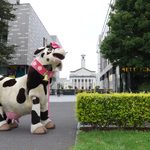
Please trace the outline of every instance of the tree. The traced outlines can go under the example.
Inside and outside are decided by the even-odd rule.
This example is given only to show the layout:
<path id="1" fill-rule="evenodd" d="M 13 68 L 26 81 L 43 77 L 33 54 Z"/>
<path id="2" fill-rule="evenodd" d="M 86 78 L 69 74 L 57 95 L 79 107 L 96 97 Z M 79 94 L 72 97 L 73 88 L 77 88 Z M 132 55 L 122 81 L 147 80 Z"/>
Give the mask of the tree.
<path id="1" fill-rule="evenodd" d="M 13 7 L 13 5 L 8 2 L 7 2 L 4 0 L 0 0 L 0 64 L 3 65 L 8 63 L 8 60 L 12 58 L 11 55 L 12 54 L 15 52 L 15 46 L 13 45 L 9 45 L 7 44 L 8 28 L 9 28 L 8 21 L 13 21 L 15 19 L 15 15 L 11 12 L 15 10 Z"/>
<path id="2" fill-rule="evenodd" d="M 150 63 L 150 1 L 148 0 L 126 0 L 122 1 L 120 0 L 116 0 L 115 5 L 111 6 L 112 10 L 109 17 L 110 17 L 108 23 L 109 30 L 108 34 L 102 42 L 100 46 L 101 52 L 103 54 L 104 58 L 108 59 L 112 64 L 113 66 L 128 67 L 134 67 L 138 68 L 149 67 Z M 130 86 L 136 83 L 142 84 L 141 76 L 142 78 L 144 74 L 137 72 L 139 73 L 134 74 L 130 72 L 127 73 L 122 74 L 120 74 L 124 76 L 124 81 L 125 79 L 127 84 L 125 86 L 126 89 L 132 88 Z M 147 80 L 149 75 L 147 73 L 146 78 L 147 78 Z M 136 80 L 137 81 L 130 80 L 131 78 Z M 135 89 L 137 89 L 138 85 L 137 85 Z M 137 77 L 136 75 L 138 75 L 138 79 Z M 131 83 L 134 82 L 133 84 Z"/>
<path id="3" fill-rule="evenodd" d="M 112 8 L 112 12 L 110 14 L 110 19 L 108 23 L 109 29 L 110 29 L 108 35 L 103 41 L 100 47 L 101 51 L 105 58 L 109 59 L 110 62 L 114 65 L 124 66 L 131 67 L 148 67 L 150 63 L 150 10 L 150 1 L 148 0 L 127 0 L 123 1 L 119 0 L 116 0 L 115 4 Z"/>

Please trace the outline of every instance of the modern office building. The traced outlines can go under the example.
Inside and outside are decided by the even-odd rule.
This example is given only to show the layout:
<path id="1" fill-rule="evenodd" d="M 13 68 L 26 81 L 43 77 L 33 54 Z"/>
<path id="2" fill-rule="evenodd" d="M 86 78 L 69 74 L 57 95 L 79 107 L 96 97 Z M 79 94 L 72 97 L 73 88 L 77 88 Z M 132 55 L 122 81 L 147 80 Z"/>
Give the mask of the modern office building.
<path id="1" fill-rule="evenodd" d="M 106 17 L 101 33 L 99 37 L 98 44 L 97 52 L 98 54 L 98 68 L 100 88 L 105 89 L 110 89 L 114 91 L 115 92 L 137 92 L 141 91 L 148 92 L 150 91 L 150 86 L 149 84 L 150 80 L 150 76 L 149 74 L 150 70 L 148 66 L 140 68 L 133 66 L 135 67 L 125 67 L 119 68 L 119 66 L 115 67 L 113 67 L 109 61 L 103 57 L 102 53 L 101 52 L 100 46 L 105 37 L 109 34 L 109 29 L 107 25 L 107 24 L 109 20 L 109 15 L 111 11 L 112 11 L 110 6 L 114 4 L 116 0 L 110 0 L 110 3 Z"/>
<path id="2" fill-rule="evenodd" d="M 120 89 L 120 76 L 119 67 L 114 68 L 108 60 L 104 58 L 101 52 L 100 47 L 101 43 L 107 35 L 108 33 L 109 35 L 109 26 L 108 28 L 107 24 L 109 20 L 109 15 L 111 11 L 111 9 L 110 5 L 114 4 L 115 0 L 110 0 L 110 3 L 105 20 L 103 26 L 101 33 L 98 40 L 97 55 L 98 53 L 98 73 L 99 81 L 99 85 L 101 89 L 105 89 L 105 90 L 109 89 L 113 91 L 119 91 Z"/>
<path id="3" fill-rule="evenodd" d="M 95 88 L 96 84 L 96 72 L 94 71 L 88 70 L 90 69 L 85 68 L 85 55 L 83 55 L 85 54 L 81 55 L 81 68 L 78 69 L 74 71 L 70 71 L 70 79 L 71 85 L 73 89 L 84 90 L 90 90 Z"/>
<path id="4" fill-rule="evenodd" d="M 1 74 L 14 75 L 17 77 L 20 76 L 24 75 L 27 71 L 28 67 L 31 63 L 34 58 L 34 51 L 38 48 L 44 46 L 48 44 L 52 41 L 55 41 L 60 44 L 60 43 L 56 35 L 50 35 L 35 12 L 32 7 L 29 3 L 20 4 L 20 0 L 7 0 L 14 5 L 15 11 L 13 12 L 16 16 L 16 20 L 14 21 L 10 21 L 9 24 L 9 29 L 7 43 L 11 45 L 16 45 L 16 51 L 9 65 L 9 67 L 4 67 L 0 69 Z"/>

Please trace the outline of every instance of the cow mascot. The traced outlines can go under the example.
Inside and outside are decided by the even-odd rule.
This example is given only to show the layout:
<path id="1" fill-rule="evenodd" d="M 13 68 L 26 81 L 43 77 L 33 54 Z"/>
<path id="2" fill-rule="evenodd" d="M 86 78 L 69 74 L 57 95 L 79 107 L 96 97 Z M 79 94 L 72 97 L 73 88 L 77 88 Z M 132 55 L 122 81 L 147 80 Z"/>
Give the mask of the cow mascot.
<path id="1" fill-rule="evenodd" d="M 34 52 L 35 56 L 36 56 L 28 70 L 28 74 L 18 78 L 12 78 L 8 77 L 0 76 L 0 131 L 5 131 L 18 127 L 18 120 L 21 116 L 29 114 L 31 114 L 31 133 L 36 134 L 43 134 L 47 132 L 47 129 L 50 129 L 55 128 L 55 124 L 51 121 L 48 115 L 48 101 L 47 96 L 49 92 L 48 92 L 47 88 L 49 81 L 51 82 L 52 77 L 55 71 L 57 70 L 61 70 L 62 66 L 62 61 L 65 57 L 65 52 L 57 43 L 53 42 L 51 42 L 49 46 L 39 48 Z"/>

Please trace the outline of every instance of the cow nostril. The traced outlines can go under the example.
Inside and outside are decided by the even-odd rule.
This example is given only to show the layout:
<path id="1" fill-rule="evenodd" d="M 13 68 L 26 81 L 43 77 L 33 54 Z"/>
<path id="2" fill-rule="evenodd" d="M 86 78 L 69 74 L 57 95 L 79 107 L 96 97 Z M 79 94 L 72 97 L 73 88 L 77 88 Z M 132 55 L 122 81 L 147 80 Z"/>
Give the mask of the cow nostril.
<path id="1" fill-rule="evenodd" d="M 58 58 L 62 60 L 63 58 L 64 60 L 64 55 L 63 55 L 59 53 L 54 53 L 53 56 Z"/>
<path id="2" fill-rule="evenodd" d="M 60 63 L 56 66 L 59 67 L 61 66 L 61 63 Z"/>

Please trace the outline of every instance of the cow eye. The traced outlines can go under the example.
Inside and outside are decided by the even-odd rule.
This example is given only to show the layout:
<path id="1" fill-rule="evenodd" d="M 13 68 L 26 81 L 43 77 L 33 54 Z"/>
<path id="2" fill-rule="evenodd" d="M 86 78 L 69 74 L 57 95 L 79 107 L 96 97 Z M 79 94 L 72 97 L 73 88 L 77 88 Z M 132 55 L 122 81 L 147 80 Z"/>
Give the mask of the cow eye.
<path id="1" fill-rule="evenodd" d="M 53 51 L 50 49 L 47 50 L 47 55 L 51 53 Z"/>
<path id="2" fill-rule="evenodd" d="M 48 51 L 49 52 L 51 52 L 53 50 L 49 48 Z"/>

